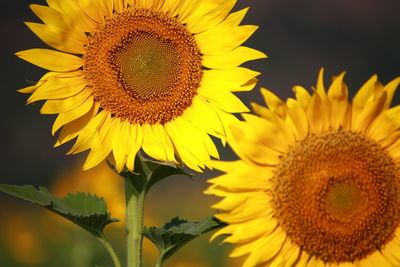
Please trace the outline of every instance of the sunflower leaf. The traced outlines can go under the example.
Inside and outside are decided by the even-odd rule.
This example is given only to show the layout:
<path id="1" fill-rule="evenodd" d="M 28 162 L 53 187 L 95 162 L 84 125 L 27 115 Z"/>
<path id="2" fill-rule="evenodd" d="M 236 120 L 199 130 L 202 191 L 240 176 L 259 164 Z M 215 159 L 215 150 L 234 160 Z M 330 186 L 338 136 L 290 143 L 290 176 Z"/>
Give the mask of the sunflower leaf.
<path id="1" fill-rule="evenodd" d="M 147 193 L 153 185 L 160 181 L 173 175 L 185 175 L 192 179 L 193 175 L 185 171 L 181 166 L 176 164 L 172 162 L 160 162 L 148 159 L 140 152 L 139 152 L 136 157 L 135 161 L 134 172 L 132 172 L 125 168 L 122 172 L 118 173 L 114 166 L 109 162 L 108 163 L 113 170 L 117 173 L 125 178 L 130 180 L 137 194 L 145 190 Z"/>
<path id="2" fill-rule="evenodd" d="M 29 185 L 22 186 L 8 185 L 2 184 L 4 185 L 0 185 L 0 191 L 21 199 L 25 200 L 46 208 L 55 213 L 67 219 L 86 230 L 97 237 L 103 237 L 103 230 L 105 226 L 119 220 L 111 218 L 104 200 L 94 195 L 84 193 L 70 194 L 63 198 L 58 198 L 52 195 L 46 188 L 42 187 L 36 188 Z"/>
<path id="3" fill-rule="evenodd" d="M 160 251 L 159 262 L 164 262 L 174 254 L 178 250 L 183 246 L 192 240 L 208 232 L 225 226 L 225 224 L 217 219 L 213 216 L 209 216 L 199 222 L 189 222 L 185 220 L 181 219 L 177 217 L 173 219 L 162 227 L 151 227 L 149 228 L 145 227 L 142 234 L 146 237 L 156 245 Z"/>
<path id="4" fill-rule="evenodd" d="M 151 174 L 149 178 L 146 190 L 148 191 L 153 185 L 160 181 L 173 175 L 184 175 L 192 179 L 193 175 L 185 171 L 182 167 L 171 162 L 157 162 L 149 160 L 146 160 L 145 163 L 150 170 L 151 168 Z"/>

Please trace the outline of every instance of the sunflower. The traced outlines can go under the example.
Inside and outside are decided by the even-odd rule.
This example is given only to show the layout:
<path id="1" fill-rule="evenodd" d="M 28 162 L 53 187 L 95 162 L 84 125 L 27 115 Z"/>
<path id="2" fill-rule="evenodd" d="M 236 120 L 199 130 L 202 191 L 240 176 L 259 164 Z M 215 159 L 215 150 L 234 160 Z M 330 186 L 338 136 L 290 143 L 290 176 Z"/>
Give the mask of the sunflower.
<path id="1" fill-rule="evenodd" d="M 212 207 L 223 211 L 216 217 L 230 224 L 213 235 L 228 235 L 225 241 L 237 244 L 229 256 L 236 257 L 248 254 L 244 266 L 367 266 L 375 267 L 400 266 L 400 122 L 399 118 L 400 106 L 390 107 L 395 90 L 400 83 L 400 77 L 383 86 L 375 75 L 367 81 L 356 94 L 350 104 L 348 100 L 348 88 L 343 81 L 344 73 L 334 78 L 326 92 L 321 69 L 316 87 L 310 95 L 305 88 L 294 86 L 295 99 L 290 98 L 285 102 L 268 90 L 262 89 L 262 94 L 268 107 L 252 104 L 257 115 L 243 114 L 245 120 L 232 126 L 233 139 L 228 141 L 240 158 L 237 162 L 213 162 L 214 167 L 226 173 L 209 181 L 213 184 L 205 191 L 224 198 Z"/>
<path id="2" fill-rule="evenodd" d="M 230 13 L 237 0 L 47 0 L 48 6 L 34 5 L 29 6 L 44 23 L 25 23 L 45 43 L 55 49 L 32 49 L 15 53 L 19 57 L 49 71 L 35 85 L 19 90 L 24 93 L 32 93 L 27 103 L 45 100 L 41 114 L 58 114 L 52 128 L 53 135 L 61 129 L 55 147 L 77 138 L 69 154 L 77 153 L 91 149 L 83 168 L 92 168 L 112 153 L 118 170 L 122 170 L 125 166 L 132 171 L 134 158 L 140 148 L 151 157 L 161 161 L 180 161 L 196 171 L 209 165 L 210 156 L 218 158 L 218 152 L 209 135 L 219 138 L 224 142 L 229 133 L 229 125 L 236 119 L 231 113 L 248 111 L 246 106 L 231 92 L 251 90 L 256 84 L 259 73 L 240 66 L 243 62 L 267 57 L 264 53 L 241 45 L 255 32 L 257 26 L 249 25 L 239 26 L 249 8 Z"/>

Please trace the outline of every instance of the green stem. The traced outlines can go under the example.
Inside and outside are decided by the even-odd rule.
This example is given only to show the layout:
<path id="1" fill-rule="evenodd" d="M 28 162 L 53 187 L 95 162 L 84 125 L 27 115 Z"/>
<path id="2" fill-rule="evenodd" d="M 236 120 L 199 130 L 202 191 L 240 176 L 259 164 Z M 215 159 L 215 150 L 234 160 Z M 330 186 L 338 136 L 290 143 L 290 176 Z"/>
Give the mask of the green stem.
<path id="1" fill-rule="evenodd" d="M 137 192 L 135 188 L 129 178 L 125 178 L 126 207 L 126 217 L 127 239 L 127 267 L 142 267 L 142 242 L 143 238 L 142 234 L 143 228 L 143 217 L 145 194 L 145 190 L 141 190 L 141 192 Z"/>
<path id="2" fill-rule="evenodd" d="M 163 264 L 162 259 L 162 255 L 160 254 L 156 264 L 155 267 L 162 267 Z"/>
<path id="3" fill-rule="evenodd" d="M 115 266 L 116 267 L 121 267 L 121 264 L 118 257 L 113 248 L 110 244 L 105 238 L 99 237 L 98 238 L 98 239 L 103 245 L 109 253 L 112 259 Z"/>

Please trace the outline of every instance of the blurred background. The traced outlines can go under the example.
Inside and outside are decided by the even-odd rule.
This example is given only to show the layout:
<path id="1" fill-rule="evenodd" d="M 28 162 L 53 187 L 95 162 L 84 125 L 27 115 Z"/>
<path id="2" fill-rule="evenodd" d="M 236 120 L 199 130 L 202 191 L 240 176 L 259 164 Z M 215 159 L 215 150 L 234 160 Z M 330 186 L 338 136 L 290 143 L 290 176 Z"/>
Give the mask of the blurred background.
<path id="1" fill-rule="evenodd" d="M 292 85 L 301 85 L 308 88 L 315 84 L 318 70 L 325 66 L 326 82 L 330 82 L 330 77 L 346 70 L 347 74 L 345 79 L 353 93 L 373 74 L 378 74 L 381 81 L 385 83 L 400 75 L 400 0 L 327 0 L 323 1 L 301 0 L 239 0 L 235 10 L 245 7 L 251 7 L 243 23 L 261 25 L 259 29 L 245 45 L 264 51 L 269 55 L 269 59 L 246 63 L 246 66 L 261 72 L 259 87 L 265 87 L 284 98 L 292 96 Z M 53 148 L 56 139 L 49 133 L 55 116 L 39 115 L 40 104 L 25 106 L 26 96 L 15 91 L 29 85 L 28 81 L 37 81 L 45 71 L 15 57 L 13 53 L 25 49 L 46 47 L 22 22 L 38 21 L 27 5 L 34 3 L 43 5 L 45 1 L 25 0 L 2 2 L 0 56 L 1 75 L 0 106 L 1 117 L 0 128 L 0 145 L 1 183 L 44 185 L 50 187 L 54 193 L 61 197 L 68 192 L 90 191 L 106 198 L 114 217 L 124 218 L 122 181 L 103 165 L 91 171 L 81 172 L 80 168 L 84 155 L 65 156 L 71 144 L 58 148 Z M 0 193 L 0 266 L 65 266 L 84 267 L 110 263 L 108 256 L 95 240 L 69 223 L 27 203 L 18 201 Z M 149 195 L 147 203 L 146 224 L 160 226 L 176 215 L 192 221 L 200 220 L 212 212 L 209 206 L 216 200 L 201 193 L 207 187 L 206 180 L 218 173 L 208 171 L 196 175 L 193 181 L 180 176 L 158 183 Z M 186 246 L 166 266 L 211 267 L 240 266 L 241 259 L 226 259 L 231 248 L 227 244 L 220 246 L 215 241 L 209 246 L 209 234 Z M 251 92 L 238 94 L 248 106 L 250 102 L 263 103 L 257 87 Z M 120 223 L 106 232 L 117 246 L 122 243 L 123 229 Z M 151 244 L 145 243 L 145 255 L 151 263 L 158 253 Z M 221 158 L 227 160 L 236 158 L 229 149 L 220 147 Z M 399 93 L 394 102 L 399 105 Z"/>

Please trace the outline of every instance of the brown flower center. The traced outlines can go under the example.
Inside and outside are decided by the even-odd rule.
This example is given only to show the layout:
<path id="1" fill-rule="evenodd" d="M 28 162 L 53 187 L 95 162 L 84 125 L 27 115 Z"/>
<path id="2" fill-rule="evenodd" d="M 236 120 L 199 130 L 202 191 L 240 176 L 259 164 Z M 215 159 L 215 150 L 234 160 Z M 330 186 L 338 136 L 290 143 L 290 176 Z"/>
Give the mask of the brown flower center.
<path id="1" fill-rule="evenodd" d="M 398 169 L 390 156 L 380 145 L 361 134 L 339 130 L 317 134 L 313 134 L 298 142 L 284 155 L 272 181 L 273 187 L 271 191 L 273 198 L 274 214 L 286 232 L 289 238 L 311 255 L 315 255 L 320 259 L 326 262 L 350 262 L 362 259 L 381 248 L 388 242 L 393 239 L 396 229 L 400 224 L 400 186 Z"/>
<path id="2" fill-rule="evenodd" d="M 164 124 L 183 114 L 186 108 L 190 106 L 199 88 L 203 73 L 201 56 L 193 35 L 175 19 L 163 13 L 144 9 L 127 8 L 124 12 L 115 14 L 100 25 L 95 32 L 91 33 L 84 57 L 85 62 L 84 69 L 87 82 L 92 88 L 96 100 L 100 102 L 102 108 L 108 111 L 115 116 L 136 124 L 154 124 L 159 123 Z"/>

